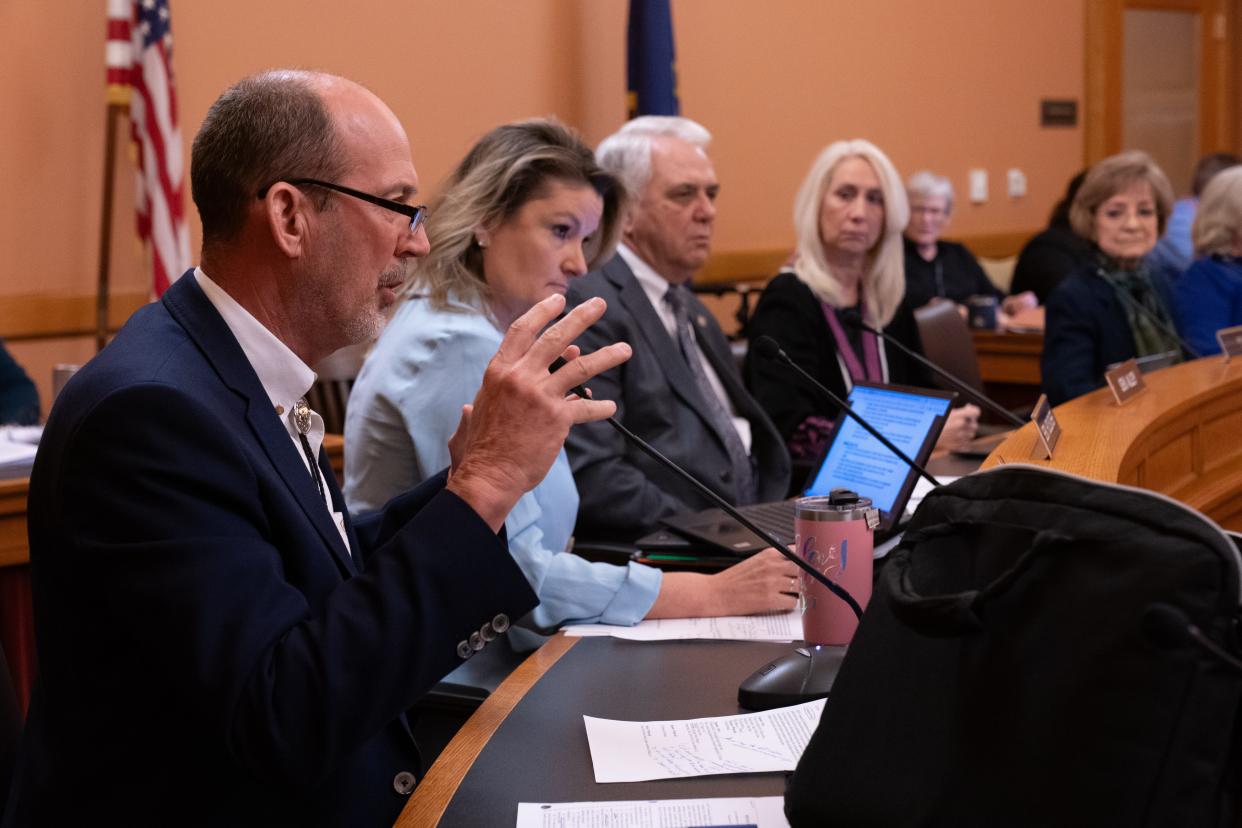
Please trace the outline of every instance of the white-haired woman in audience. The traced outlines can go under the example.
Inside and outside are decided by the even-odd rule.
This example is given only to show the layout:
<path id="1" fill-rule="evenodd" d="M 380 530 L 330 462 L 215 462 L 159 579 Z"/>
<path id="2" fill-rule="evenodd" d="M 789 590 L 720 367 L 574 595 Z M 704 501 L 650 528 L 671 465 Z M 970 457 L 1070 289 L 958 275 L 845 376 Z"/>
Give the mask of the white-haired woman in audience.
<path id="1" fill-rule="evenodd" d="M 889 333 L 917 351 L 919 343 L 910 311 L 902 307 L 904 279 L 902 235 L 910 212 L 900 179 L 891 162 L 878 148 L 863 139 L 832 143 L 816 158 L 797 195 L 793 212 L 797 242 L 794 263 L 775 277 L 764 290 L 747 330 L 752 341 L 763 335 L 772 336 L 797 363 L 841 397 L 858 381 L 924 384 L 926 376 L 904 353 L 886 351 L 884 340 L 850 325 L 853 316 Z M 746 381 L 789 444 L 795 463 L 810 465 L 821 450 L 836 413 L 807 383 L 786 367 L 752 352 L 747 359 Z M 954 410 L 942 434 L 941 445 L 956 446 L 974 437 L 980 410 L 971 404 Z"/>
<path id="2" fill-rule="evenodd" d="M 1009 314 L 1038 305 L 1035 295 L 1029 292 L 1006 297 L 1003 291 L 991 282 L 973 254 L 962 244 L 943 240 L 942 236 L 951 219 L 954 203 L 954 192 L 950 179 L 928 171 L 920 171 L 911 176 L 906 185 L 910 211 L 910 218 L 904 234 L 906 292 L 904 301 L 907 307 L 916 309 L 933 301 L 950 300 L 962 307 L 971 296 L 991 296 L 1001 303 L 1002 313 L 998 315 L 998 326 L 1003 327 Z"/>
<path id="3" fill-rule="evenodd" d="M 570 129 L 553 120 L 539 119 L 498 127 L 483 137 L 453 172 L 431 210 L 428 225 L 431 253 L 417 264 L 405 298 L 369 356 L 352 391 L 346 418 L 346 498 L 352 511 L 371 510 L 450 464 L 448 442 L 466 405 L 472 401 L 505 330 L 518 316 L 612 255 L 620 230 L 625 197 L 620 183 L 597 165 L 593 154 Z M 622 566 L 590 562 L 569 552 L 579 496 L 563 449 L 545 479 L 518 502 L 506 521 L 510 549 L 542 601 L 524 625 L 543 632 L 569 621 L 631 625 L 644 618 L 741 614 L 793 607 L 791 565 L 767 551 L 718 574 L 669 573 L 634 563 Z M 520 634 L 527 646 L 538 641 Z"/>
<path id="4" fill-rule="evenodd" d="M 1090 169 L 1069 210 L 1072 229 L 1093 244 L 1093 261 L 1058 284 L 1046 303 L 1046 332 L 1041 364 L 1042 386 L 1054 406 L 1104 386 L 1107 367 L 1132 358 L 1168 354 L 1174 360 L 1182 358 L 1175 324 L 1171 289 L 1163 274 L 1150 268 L 1145 260 L 1163 231 L 1172 204 L 1172 192 L 1167 177 L 1146 153 L 1131 150 L 1103 159 Z"/>
<path id="5" fill-rule="evenodd" d="M 1202 355 L 1221 352 L 1215 333 L 1222 328 L 1242 325 L 1242 166 L 1235 166 L 1215 175 L 1201 193 L 1193 229 L 1194 248 L 1197 259 L 1176 283 L 1176 293 L 1185 339 Z"/>

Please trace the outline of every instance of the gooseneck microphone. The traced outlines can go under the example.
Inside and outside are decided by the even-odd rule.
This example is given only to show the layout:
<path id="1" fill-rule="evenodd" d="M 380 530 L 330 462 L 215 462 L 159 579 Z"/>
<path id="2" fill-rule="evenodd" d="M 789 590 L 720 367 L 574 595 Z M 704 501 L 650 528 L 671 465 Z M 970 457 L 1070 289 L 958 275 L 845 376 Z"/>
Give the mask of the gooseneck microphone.
<path id="1" fill-rule="evenodd" d="M 921 466 L 903 452 L 868 422 L 854 411 L 849 404 L 822 384 L 795 362 L 788 355 L 772 337 L 764 335 L 757 338 L 753 344 L 759 354 L 765 358 L 778 359 L 790 367 L 814 387 L 832 403 L 854 420 L 907 465 L 935 486 L 939 486 L 940 482 Z"/>
<path id="2" fill-rule="evenodd" d="M 864 331 L 880 337 L 906 355 L 948 382 L 958 392 L 996 414 L 1019 429 L 1026 425 L 1025 421 L 950 372 L 910 348 L 891 335 L 864 322 L 856 309 L 851 308 L 842 312 L 839 317 L 847 326 Z"/>
<path id="3" fill-rule="evenodd" d="M 790 552 L 782 542 L 747 518 L 723 498 L 688 472 L 624 426 L 612 416 L 605 421 L 632 443 L 658 463 L 670 470 L 692 485 L 705 497 L 747 529 L 815 579 L 848 605 L 859 619 L 862 615 L 862 608 L 849 592 L 798 556 Z M 592 397 L 581 384 L 572 388 L 572 392 L 585 399 Z M 554 372 L 566 364 L 564 358 L 558 357 L 549 368 L 549 372 Z"/>
<path id="4" fill-rule="evenodd" d="M 1180 649 L 1188 645 L 1194 645 L 1205 651 L 1218 661 L 1238 672 L 1242 672 L 1242 661 L 1209 638 L 1182 610 L 1166 603 L 1153 603 L 1145 609 L 1141 622 L 1141 627 L 1144 633 L 1152 643 L 1163 649 Z"/>

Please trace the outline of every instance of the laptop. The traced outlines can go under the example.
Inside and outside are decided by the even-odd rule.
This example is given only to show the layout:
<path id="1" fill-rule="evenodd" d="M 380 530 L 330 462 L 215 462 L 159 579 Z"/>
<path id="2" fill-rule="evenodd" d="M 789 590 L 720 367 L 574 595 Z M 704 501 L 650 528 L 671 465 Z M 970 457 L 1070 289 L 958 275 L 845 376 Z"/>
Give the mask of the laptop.
<path id="1" fill-rule="evenodd" d="M 877 545 L 895 534 L 905 515 L 905 508 L 919 475 L 857 423 L 842 412 L 835 424 L 831 438 L 802 492 L 803 496 L 827 495 L 833 488 L 848 488 L 871 500 L 882 516 L 875 538 Z M 955 392 L 858 382 L 846 398 L 852 408 L 916 463 L 925 465 L 945 423 Z M 715 507 L 701 512 L 671 516 L 661 521 L 676 535 L 741 556 L 752 554 L 769 545 L 721 510 Z M 739 508 L 740 513 L 788 544 L 794 541 L 794 498 Z"/>

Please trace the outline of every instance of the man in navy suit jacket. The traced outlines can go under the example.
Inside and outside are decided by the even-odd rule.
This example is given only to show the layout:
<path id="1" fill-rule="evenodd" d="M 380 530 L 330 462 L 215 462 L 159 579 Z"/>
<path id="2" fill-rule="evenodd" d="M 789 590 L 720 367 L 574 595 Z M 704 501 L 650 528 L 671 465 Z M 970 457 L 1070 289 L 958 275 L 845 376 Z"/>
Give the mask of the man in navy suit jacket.
<path id="1" fill-rule="evenodd" d="M 411 259 L 428 252 L 408 140 L 392 112 L 371 93 L 344 79 L 313 73 L 275 71 L 241 81 L 214 103 L 194 144 L 191 184 L 204 226 L 202 267 L 186 274 L 159 301 L 139 311 L 104 351 L 73 378 L 52 411 L 31 479 L 29 522 L 41 678 L 28 723 L 5 824 L 391 825 L 421 771 L 404 713 L 430 686 L 537 603 L 499 533 L 509 508 L 545 474 L 572 423 L 611 415 L 612 403 L 565 397 L 570 387 L 626 358 L 626 345 L 574 360 L 553 375 L 546 368 L 603 310 L 602 303 L 570 314 L 539 336 L 564 307 L 557 297 L 540 304 L 511 328 L 455 438 L 452 469 L 361 520 L 350 520 L 328 464 L 318 453 L 323 421 L 298 404 L 315 377 L 307 366 L 378 331 Z"/>

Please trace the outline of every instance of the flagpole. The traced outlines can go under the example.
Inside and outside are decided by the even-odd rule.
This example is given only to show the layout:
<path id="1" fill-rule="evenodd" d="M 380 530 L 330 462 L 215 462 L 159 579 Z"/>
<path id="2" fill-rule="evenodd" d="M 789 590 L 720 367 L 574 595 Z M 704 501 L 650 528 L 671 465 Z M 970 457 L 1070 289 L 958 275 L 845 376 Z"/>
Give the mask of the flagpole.
<path id="1" fill-rule="evenodd" d="M 106 109 L 105 146 L 102 193 L 101 225 L 99 242 L 98 273 L 96 304 L 96 351 L 102 350 L 106 343 L 108 332 L 110 272 L 113 206 L 117 141 L 116 136 L 118 122 L 127 105 L 110 99 Z"/>

